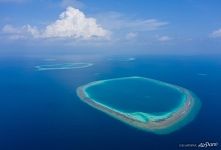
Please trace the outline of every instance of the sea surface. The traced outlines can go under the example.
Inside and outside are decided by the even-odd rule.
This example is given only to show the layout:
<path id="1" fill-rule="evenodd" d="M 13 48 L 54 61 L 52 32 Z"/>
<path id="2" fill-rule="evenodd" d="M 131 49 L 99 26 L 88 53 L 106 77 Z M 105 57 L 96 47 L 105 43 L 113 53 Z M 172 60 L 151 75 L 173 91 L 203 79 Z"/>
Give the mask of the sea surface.
<path id="1" fill-rule="evenodd" d="M 125 112 L 133 113 L 134 112 L 142 112 L 154 114 L 163 113 L 167 113 L 172 111 L 178 107 L 183 101 L 183 93 L 177 90 L 172 87 L 162 84 L 159 82 L 155 82 L 142 77 L 138 78 L 128 77 L 123 78 L 118 78 L 107 80 L 101 80 L 105 81 L 97 84 L 92 84 L 85 89 L 86 94 L 91 98 L 96 101 L 100 103 L 115 109 Z"/>
<path id="2" fill-rule="evenodd" d="M 221 57 L 215 56 L 112 56 L 36 56 L 8 57 L 0 56 L 0 142 L 0 150 L 148 150 L 164 150 L 197 149 L 186 144 L 197 144 L 208 142 L 219 143 L 217 147 L 201 148 L 202 149 L 221 149 L 221 110 Z M 81 85 L 94 81 L 112 78 L 124 77 L 126 76 L 139 76 L 151 78 L 159 80 L 184 87 L 194 92 L 200 99 L 202 103 L 201 109 L 195 120 L 179 130 L 167 135 L 157 135 L 139 130 L 114 119 L 82 102 L 76 95 L 76 88 Z M 75 63 L 78 62 L 94 63 L 92 67 L 66 70 L 59 70 L 37 71 L 34 66 L 63 63 Z M 137 59 L 127 59 L 132 57 Z"/>

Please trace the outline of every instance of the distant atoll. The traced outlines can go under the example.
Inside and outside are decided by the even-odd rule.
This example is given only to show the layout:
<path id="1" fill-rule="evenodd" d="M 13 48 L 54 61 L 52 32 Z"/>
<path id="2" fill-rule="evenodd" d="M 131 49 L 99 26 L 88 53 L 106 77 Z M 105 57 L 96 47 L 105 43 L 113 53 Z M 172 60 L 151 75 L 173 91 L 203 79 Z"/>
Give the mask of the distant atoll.
<path id="1" fill-rule="evenodd" d="M 77 88 L 77 94 L 82 101 L 95 108 L 129 125 L 139 129 L 157 134 L 166 134 L 170 133 L 179 129 L 194 119 L 199 111 L 201 106 L 201 102 L 195 94 L 189 90 L 179 86 L 156 80 L 148 78 L 134 76 L 132 77 L 128 77 L 112 79 L 97 81 L 92 82 Z M 134 111 L 134 112 L 122 110 L 103 103 L 94 98 L 93 97 L 93 93 L 89 93 L 87 89 L 99 86 L 100 88 L 114 82 L 115 87 L 112 88 L 117 88 L 117 82 L 121 81 L 124 80 L 124 83 L 133 81 L 133 83 L 139 82 L 143 85 L 144 84 L 149 84 L 152 86 L 159 86 L 159 88 L 173 90 L 181 94 L 181 98 L 177 100 L 180 102 L 174 108 L 167 112 L 159 112 L 153 113 L 138 111 Z M 155 93 L 163 96 L 165 100 L 169 102 L 170 98 L 167 97 L 167 95 L 162 95 L 162 93 Z M 137 95 L 143 95 L 142 91 L 143 90 L 136 90 L 135 88 Z M 126 94 L 127 89 L 122 89 L 122 94 Z M 129 86 L 133 84 L 129 84 L 124 86 L 128 88 L 134 88 Z M 139 98 L 135 100 L 139 103 Z M 110 94 L 111 94 L 111 86 L 110 88 Z M 104 92 L 99 94 L 105 94 Z M 117 96 L 115 97 L 119 100 Z M 159 103 L 158 105 L 163 105 Z M 123 101 L 126 102 L 126 100 Z"/>
<path id="2" fill-rule="evenodd" d="M 85 68 L 89 67 L 93 65 L 92 63 L 58 63 L 56 64 L 39 65 L 34 67 L 38 70 L 36 71 L 40 71 L 55 70 L 59 70 L 74 69 L 81 68 Z"/>

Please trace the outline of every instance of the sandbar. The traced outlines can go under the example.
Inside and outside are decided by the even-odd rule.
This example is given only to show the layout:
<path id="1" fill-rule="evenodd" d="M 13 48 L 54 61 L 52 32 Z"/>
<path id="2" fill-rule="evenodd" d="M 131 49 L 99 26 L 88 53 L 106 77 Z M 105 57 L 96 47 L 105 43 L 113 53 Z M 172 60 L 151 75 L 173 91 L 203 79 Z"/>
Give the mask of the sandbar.
<path id="1" fill-rule="evenodd" d="M 85 68 L 89 67 L 93 65 L 92 63 L 58 63 L 60 64 L 56 63 L 58 64 L 54 64 L 40 65 L 34 67 L 38 70 L 36 71 L 40 71 L 55 70 L 59 70 L 74 69 Z"/>

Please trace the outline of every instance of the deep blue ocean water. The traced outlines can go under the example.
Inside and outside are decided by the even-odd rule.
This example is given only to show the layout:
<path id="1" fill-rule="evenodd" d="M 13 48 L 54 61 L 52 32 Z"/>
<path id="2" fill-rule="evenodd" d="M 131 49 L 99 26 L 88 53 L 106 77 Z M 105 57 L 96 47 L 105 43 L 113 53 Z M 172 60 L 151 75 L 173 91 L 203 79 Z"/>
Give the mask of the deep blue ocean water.
<path id="1" fill-rule="evenodd" d="M 221 114 L 220 110 L 221 102 L 221 57 L 207 56 L 136 56 L 136 61 L 120 61 L 122 56 L 111 56 L 99 58 L 78 57 L 73 56 L 65 57 L 61 57 L 50 56 L 50 58 L 57 59 L 52 61 L 46 61 L 44 57 L 1 57 L 0 62 L 0 150 L 103 150 L 148 150 L 158 150 L 171 149 L 169 150 L 192 149 L 190 148 L 181 148 L 178 144 L 198 144 L 202 142 L 219 142 L 221 145 Z M 76 88 L 79 86 L 95 80 L 101 80 L 111 78 L 123 77 L 125 76 L 140 76 L 152 78 L 181 86 L 191 90 L 199 97 L 202 103 L 202 107 L 198 115 L 195 120 L 180 130 L 168 135 L 156 135 L 133 128 L 118 121 L 91 107 L 80 101 L 75 92 Z M 38 65 L 69 62 L 80 62 L 78 61 L 91 62 L 95 65 L 89 68 L 66 70 L 36 71 L 34 67 Z M 211 149 L 221 149 L 220 145 Z"/>

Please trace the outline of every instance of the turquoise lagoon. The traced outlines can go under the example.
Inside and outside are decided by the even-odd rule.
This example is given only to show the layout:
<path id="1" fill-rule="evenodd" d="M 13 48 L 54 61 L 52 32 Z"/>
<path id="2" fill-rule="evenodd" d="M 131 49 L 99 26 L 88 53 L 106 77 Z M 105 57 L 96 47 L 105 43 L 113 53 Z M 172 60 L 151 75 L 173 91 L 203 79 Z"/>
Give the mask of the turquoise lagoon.
<path id="1" fill-rule="evenodd" d="M 82 86 L 77 89 L 77 93 L 81 100 L 82 100 L 91 106 L 127 124 L 137 128 L 145 131 L 149 131 L 158 134 L 165 134 L 170 133 L 182 127 L 188 123 L 193 120 L 198 112 L 201 105 L 199 99 L 194 93 L 189 90 L 179 86 L 156 80 L 148 78 L 140 77 L 122 77 L 124 78 L 109 79 L 107 80 L 95 81 Z"/>
<path id="2" fill-rule="evenodd" d="M 120 78 L 122 79 L 107 80 L 103 82 L 98 82 L 89 87 L 85 90 L 91 98 L 102 104 L 112 107 L 121 111 L 130 112 L 135 112 L 140 111 L 150 113 L 168 112 L 175 108 L 180 102 L 183 96 L 184 95 L 174 88 L 168 88 L 164 85 L 156 83 L 146 79 L 140 78 Z M 166 94 L 167 98 L 164 98 Z"/>

